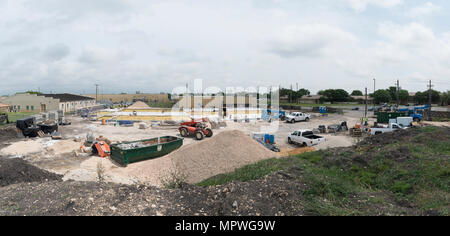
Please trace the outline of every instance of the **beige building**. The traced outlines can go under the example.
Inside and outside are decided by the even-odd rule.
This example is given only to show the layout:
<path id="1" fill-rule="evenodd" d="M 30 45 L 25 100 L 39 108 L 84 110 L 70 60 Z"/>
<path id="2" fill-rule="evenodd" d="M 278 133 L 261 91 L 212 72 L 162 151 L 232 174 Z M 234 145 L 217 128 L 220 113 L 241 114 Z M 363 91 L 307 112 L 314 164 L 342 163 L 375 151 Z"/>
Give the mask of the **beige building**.
<path id="1" fill-rule="evenodd" d="M 12 106 L 12 110 L 18 112 L 41 112 L 61 110 L 65 112 L 69 112 L 84 108 L 89 107 L 95 106 L 95 99 L 88 97 L 78 95 L 63 93 L 65 94 L 35 94 L 21 93 L 8 97 L 1 102 Z"/>
<path id="2" fill-rule="evenodd" d="M 65 112 L 72 112 L 85 108 L 92 107 L 96 105 L 96 103 L 95 99 L 90 97 L 84 96 L 65 93 L 61 94 L 45 94 L 39 95 L 45 97 L 54 99 L 59 101 L 59 109 L 57 110 L 61 110 Z"/>
<path id="3" fill-rule="evenodd" d="M 49 111 L 58 110 L 59 106 L 59 101 L 54 99 L 34 94 L 23 93 L 19 93 L 2 100 L 2 103 L 8 104 L 12 106 L 12 110 L 18 112 L 44 112 Z"/>
<path id="4" fill-rule="evenodd" d="M 143 93 L 141 94 L 99 94 L 98 93 L 97 98 L 100 102 L 106 100 L 115 103 L 132 103 L 137 101 L 152 102 L 170 102 L 168 94 L 153 94 Z M 93 94 L 87 94 L 84 96 L 90 97 L 95 99 L 97 95 Z"/>

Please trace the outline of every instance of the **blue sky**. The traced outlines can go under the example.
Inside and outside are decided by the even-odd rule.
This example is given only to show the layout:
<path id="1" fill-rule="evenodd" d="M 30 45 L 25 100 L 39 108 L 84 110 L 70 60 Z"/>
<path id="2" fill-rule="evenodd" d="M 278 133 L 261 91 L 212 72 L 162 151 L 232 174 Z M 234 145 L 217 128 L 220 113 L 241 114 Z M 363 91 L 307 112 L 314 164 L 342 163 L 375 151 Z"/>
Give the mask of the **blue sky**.
<path id="1" fill-rule="evenodd" d="M 214 86 L 224 90 L 228 87 L 250 87 L 278 85 L 286 87 L 298 84 L 314 92 L 329 88 L 343 88 L 347 90 L 373 88 L 373 78 L 377 78 L 377 88 L 392 86 L 398 78 L 402 87 L 410 91 L 426 90 L 427 81 L 431 79 L 439 91 L 450 90 L 450 2 L 443 0 L 420 1 L 416 0 L 231 0 L 224 1 L 202 0 L 131 0 L 127 1 L 113 0 L 0 0 L 0 94 L 11 94 L 29 89 L 50 92 L 94 93 L 96 82 L 104 93 L 133 92 L 168 92 L 187 83 L 193 84 L 194 79 L 204 79 L 203 87 Z"/>

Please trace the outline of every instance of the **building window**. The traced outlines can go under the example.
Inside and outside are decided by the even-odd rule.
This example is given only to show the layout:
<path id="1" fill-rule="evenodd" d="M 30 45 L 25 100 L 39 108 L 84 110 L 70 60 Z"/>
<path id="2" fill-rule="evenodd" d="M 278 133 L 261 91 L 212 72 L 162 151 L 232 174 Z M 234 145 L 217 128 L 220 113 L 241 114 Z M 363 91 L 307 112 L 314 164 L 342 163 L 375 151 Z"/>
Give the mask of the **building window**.
<path id="1" fill-rule="evenodd" d="M 20 112 L 21 107 L 22 106 L 18 105 L 18 109 Z"/>
<path id="2" fill-rule="evenodd" d="M 31 110 L 33 111 L 34 110 L 34 106 L 31 106 Z"/>
<path id="3" fill-rule="evenodd" d="M 29 110 L 29 106 L 27 104 L 26 108 L 27 112 Z"/>

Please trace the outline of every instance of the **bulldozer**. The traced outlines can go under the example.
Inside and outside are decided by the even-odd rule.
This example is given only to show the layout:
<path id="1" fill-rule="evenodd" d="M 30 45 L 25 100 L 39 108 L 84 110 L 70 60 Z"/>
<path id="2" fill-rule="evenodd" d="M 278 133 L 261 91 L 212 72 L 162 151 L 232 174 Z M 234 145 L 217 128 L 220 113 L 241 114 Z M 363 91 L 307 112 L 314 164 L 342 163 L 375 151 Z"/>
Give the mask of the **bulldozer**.
<path id="1" fill-rule="evenodd" d="M 208 138 L 213 136 L 213 132 L 211 128 L 210 128 L 206 125 L 206 121 L 207 120 L 203 119 L 200 121 L 192 120 L 188 122 L 181 123 L 179 129 L 180 135 L 183 137 L 187 137 L 192 136 L 196 138 L 198 140 L 203 140 L 205 136 L 206 137 L 209 137 Z"/>

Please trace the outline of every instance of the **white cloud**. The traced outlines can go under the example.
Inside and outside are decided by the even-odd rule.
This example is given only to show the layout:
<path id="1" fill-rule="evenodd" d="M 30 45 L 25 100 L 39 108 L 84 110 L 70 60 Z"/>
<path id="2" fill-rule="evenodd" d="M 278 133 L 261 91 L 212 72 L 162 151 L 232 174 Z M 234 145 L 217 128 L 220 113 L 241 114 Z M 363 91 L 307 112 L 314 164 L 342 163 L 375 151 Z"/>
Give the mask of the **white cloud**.
<path id="1" fill-rule="evenodd" d="M 410 17 L 414 18 L 431 15 L 432 14 L 438 12 L 442 9 L 441 7 L 430 2 L 428 2 L 423 5 L 412 8 L 407 14 Z"/>
<path id="2" fill-rule="evenodd" d="M 403 0 L 347 0 L 347 1 L 351 8 L 358 12 L 362 12 L 366 10 L 366 8 L 370 5 L 372 5 L 384 8 L 390 8 L 403 4 Z"/>
<path id="3" fill-rule="evenodd" d="M 296 25 L 285 27 L 271 43 L 270 51 L 282 57 L 290 58 L 293 57 L 314 57 L 323 55 L 334 46 L 337 44 L 350 44 L 358 40 L 352 34 L 345 31 L 336 26 L 324 24 L 306 24 L 302 25 Z"/>

